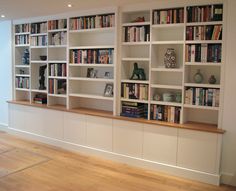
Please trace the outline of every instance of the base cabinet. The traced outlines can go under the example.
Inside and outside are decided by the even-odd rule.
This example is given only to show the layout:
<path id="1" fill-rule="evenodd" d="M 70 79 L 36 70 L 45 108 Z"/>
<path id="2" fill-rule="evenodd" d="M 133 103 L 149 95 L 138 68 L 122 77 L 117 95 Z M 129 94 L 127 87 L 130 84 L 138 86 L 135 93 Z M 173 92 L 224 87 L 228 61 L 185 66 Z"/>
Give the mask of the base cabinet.
<path id="1" fill-rule="evenodd" d="M 221 148 L 221 134 L 174 128 L 156 125 L 150 125 L 141 123 L 115 119 L 68 112 L 58 111 L 14 104 L 9 104 L 9 129 L 24 136 L 26 134 L 43 141 L 48 140 L 53 140 L 53 143 L 49 141 L 47 142 L 63 147 L 64 143 L 66 148 L 70 148 L 70 144 L 74 146 L 81 152 L 80 148 L 87 149 L 88 153 L 92 153 L 89 151 L 95 151 L 98 155 L 126 163 L 158 170 L 188 178 L 218 185 L 220 176 L 219 173 L 219 164 Z"/>
<path id="2" fill-rule="evenodd" d="M 143 158 L 148 160 L 155 161 L 168 164 L 175 165 L 177 164 L 177 155 L 176 157 L 178 142 L 178 130 L 175 128 L 170 128 L 161 126 L 147 125 L 145 123 L 144 127 L 144 131 L 143 150 Z"/>
<path id="3" fill-rule="evenodd" d="M 177 154 L 178 156 L 177 165 L 181 167 L 190 168 L 196 170 L 203 171 L 209 173 L 219 173 L 218 168 L 219 170 L 219 159 L 218 154 L 219 156 L 219 151 L 217 148 L 220 143 L 220 137 L 216 134 L 209 133 L 203 132 L 198 132 L 187 130 L 179 130 L 178 143 L 178 150 Z"/>

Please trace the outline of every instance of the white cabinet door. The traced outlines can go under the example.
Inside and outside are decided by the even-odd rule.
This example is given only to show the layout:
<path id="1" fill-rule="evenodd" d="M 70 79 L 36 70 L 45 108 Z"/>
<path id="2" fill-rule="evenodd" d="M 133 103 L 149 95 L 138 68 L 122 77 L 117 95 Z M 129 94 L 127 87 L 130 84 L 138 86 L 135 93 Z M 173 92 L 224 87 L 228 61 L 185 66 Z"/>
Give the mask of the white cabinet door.
<path id="1" fill-rule="evenodd" d="M 42 110 L 43 114 L 43 118 L 44 124 L 43 128 L 44 130 L 44 134 L 47 138 L 48 137 L 56 139 L 63 140 L 63 112 L 59 111 L 52 110 L 46 109 L 48 110 Z"/>
<path id="2" fill-rule="evenodd" d="M 168 164 L 175 165 L 176 165 L 177 154 L 177 130 L 176 128 L 172 128 L 155 125 L 150 125 L 144 124 L 144 133 L 143 154 L 143 158 L 149 160 Z"/>
<path id="3" fill-rule="evenodd" d="M 87 145 L 91 147 L 108 151 L 112 151 L 112 119 L 110 119 L 99 117 L 91 116 L 87 116 L 86 118 L 87 136 Z"/>
<path id="4" fill-rule="evenodd" d="M 113 152 L 130 156 L 135 157 L 142 158 L 142 153 L 143 135 L 143 124 L 141 123 L 137 123 L 119 120 L 113 120 Z"/>
<path id="5" fill-rule="evenodd" d="M 188 130 L 179 130 L 178 144 L 178 148 L 177 165 L 183 167 L 201 171 L 211 173 L 215 173 L 217 172 L 218 150 L 218 134 L 204 132 Z"/>
<path id="6" fill-rule="evenodd" d="M 84 115 L 76 114 L 65 112 L 64 115 L 64 139 L 65 141 L 81 145 L 86 145 L 86 116 Z"/>

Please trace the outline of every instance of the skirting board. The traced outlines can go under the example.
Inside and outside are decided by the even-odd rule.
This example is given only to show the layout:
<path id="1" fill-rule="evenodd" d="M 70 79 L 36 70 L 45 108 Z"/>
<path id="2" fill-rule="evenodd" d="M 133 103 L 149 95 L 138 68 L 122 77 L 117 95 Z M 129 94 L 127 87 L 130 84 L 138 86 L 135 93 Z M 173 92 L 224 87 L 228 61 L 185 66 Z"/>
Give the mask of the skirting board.
<path id="1" fill-rule="evenodd" d="M 233 174 L 222 172 L 221 177 L 221 182 L 228 185 L 236 186 L 236 174 Z"/>
<path id="2" fill-rule="evenodd" d="M 9 127 L 7 130 L 9 133 L 23 137 L 31 140 L 36 141 L 42 142 L 48 144 L 65 149 L 85 154 L 103 158 L 118 162 L 123 163 L 145 169 L 153 170 L 172 175 L 189 179 L 207 183 L 215 185 L 219 185 L 220 180 L 220 176 L 216 174 L 212 174 L 185 168 L 180 167 L 161 163 L 151 161 L 133 157 L 128 156 L 112 152 L 102 150 L 85 146 L 59 140 L 39 135 L 15 129 Z"/>
<path id="3" fill-rule="evenodd" d="M 8 125 L 3 123 L 0 123 L 0 130 L 5 131 L 7 131 L 8 127 Z"/>

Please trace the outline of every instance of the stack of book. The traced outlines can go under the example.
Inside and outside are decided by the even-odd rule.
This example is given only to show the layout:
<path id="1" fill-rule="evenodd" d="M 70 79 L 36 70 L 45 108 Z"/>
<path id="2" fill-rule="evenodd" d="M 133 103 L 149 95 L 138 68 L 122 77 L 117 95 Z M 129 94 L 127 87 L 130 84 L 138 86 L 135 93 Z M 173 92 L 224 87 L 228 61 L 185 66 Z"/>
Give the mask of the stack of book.
<path id="1" fill-rule="evenodd" d="M 131 99 L 148 100 L 148 85 L 146 84 L 129 83 L 128 83 L 122 83 L 121 86 L 121 96 L 122 98 Z"/>
<path id="2" fill-rule="evenodd" d="M 41 23 L 32 23 L 31 26 L 31 34 L 46 33 L 47 31 L 47 22 L 43 22 Z"/>
<path id="3" fill-rule="evenodd" d="M 67 41 L 67 33 L 65 32 L 55 32 L 57 33 L 53 33 L 51 37 L 51 45 L 66 45 Z"/>
<path id="4" fill-rule="evenodd" d="M 66 77 L 66 64 L 64 63 L 65 64 L 57 63 L 52 63 L 51 65 L 50 63 L 49 72 L 49 76 L 53 76 Z"/>
<path id="5" fill-rule="evenodd" d="M 131 117 L 136 118 L 147 118 L 147 104 L 131 102 L 122 102 L 122 109 L 121 116 Z"/>
<path id="6" fill-rule="evenodd" d="M 65 29 L 67 28 L 67 20 L 65 19 L 61 19 L 59 20 L 52 20 L 48 21 L 48 30 Z"/>
<path id="7" fill-rule="evenodd" d="M 16 77 L 16 82 L 15 80 L 16 84 L 16 88 L 20 88 L 29 89 L 29 78 L 27 77 Z"/>
<path id="8" fill-rule="evenodd" d="M 47 104 L 47 95 L 45 94 L 36 94 L 33 100 L 34 100 L 34 103 L 45 104 Z"/>
<path id="9" fill-rule="evenodd" d="M 25 44 L 29 44 L 29 35 L 16 35 L 15 38 L 15 43 L 16 45 Z"/>
<path id="10" fill-rule="evenodd" d="M 20 25 L 16 25 L 15 28 L 15 33 L 24 33 L 29 32 L 30 26 L 29 28 L 29 24 L 18 24 Z"/>
<path id="11" fill-rule="evenodd" d="M 150 39 L 150 33 L 149 26 L 132 26 L 128 27 L 123 27 L 123 42 L 140 42 L 149 41 Z"/>
<path id="12" fill-rule="evenodd" d="M 160 10 L 155 10 L 153 13 L 153 24 L 166 24 L 183 23 L 184 21 L 184 9 L 182 8 L 178 8 L 174 9 Z"/>

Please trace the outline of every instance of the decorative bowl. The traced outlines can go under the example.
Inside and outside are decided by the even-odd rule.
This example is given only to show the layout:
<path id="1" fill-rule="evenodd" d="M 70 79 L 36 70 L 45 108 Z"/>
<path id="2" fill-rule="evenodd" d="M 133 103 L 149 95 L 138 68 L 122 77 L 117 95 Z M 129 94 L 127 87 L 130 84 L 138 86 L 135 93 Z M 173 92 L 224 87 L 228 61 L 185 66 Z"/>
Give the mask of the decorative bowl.
<path id="1" fill-rule="evenodd" d="M 44 61 L 47 60 L 47 56 L 45 55 L 40 55 L 39 58 L 40 56 L 40 60 Z"/>
<path id="2" fill-rule="evenodd" d="M 172 102 L 173 100 L 173 94 L 169 93 L 163 93 L 163 101 L 166 102 Z"/>

